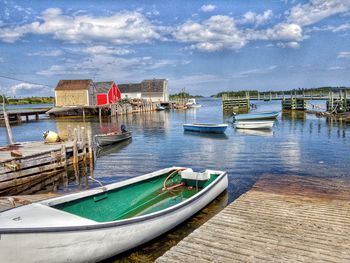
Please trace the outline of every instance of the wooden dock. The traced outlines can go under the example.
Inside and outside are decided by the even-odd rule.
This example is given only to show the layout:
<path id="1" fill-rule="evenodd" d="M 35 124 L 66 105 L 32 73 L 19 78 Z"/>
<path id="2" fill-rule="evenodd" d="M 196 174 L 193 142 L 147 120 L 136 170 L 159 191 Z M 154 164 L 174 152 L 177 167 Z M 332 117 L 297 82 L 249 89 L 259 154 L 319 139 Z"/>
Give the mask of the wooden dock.
<path id="1" fill-rule="evenodd" d="M 10 122 L 20 122 L 22 121 L 22 117 L 25 117 L 25 121 L 29 121 L 30 116 L 34 116 L 35 118 L 35 120 L 39 120 L 39 117 L 43 115 L 46 115 L 46 112 L 52 108 L 34 108 L 32 109 L 11 109 L 7 110 L 7 114 Z M 4 115 L 2 110 L 0 110 L 0 122 L 3 122 L 4 120 Z"/>
<path id="2" fill-rule="evenodd" d="M 350 181 L 327 180 L 297 176 L 263 176 L 251 190 L 244 194 L 168 251 L 155 261 L 159 263 L 166 262 L 345 262 L 350 262 Z"/>
<path id="3" fill-rule="evenodd" d="M 65 171 L 68 165 L 77 164 L 81 161 L 93 158 L 91 139 L 86 139 L 84 128 L 81 128 L 79 133 L 77 128 L 74 131 L 74 140 L 54 143 L 34 142 L 19 143 L 12 145 L 0 147 L 0 195 L 14 195 L 25 192 L 28 189 Z"/>

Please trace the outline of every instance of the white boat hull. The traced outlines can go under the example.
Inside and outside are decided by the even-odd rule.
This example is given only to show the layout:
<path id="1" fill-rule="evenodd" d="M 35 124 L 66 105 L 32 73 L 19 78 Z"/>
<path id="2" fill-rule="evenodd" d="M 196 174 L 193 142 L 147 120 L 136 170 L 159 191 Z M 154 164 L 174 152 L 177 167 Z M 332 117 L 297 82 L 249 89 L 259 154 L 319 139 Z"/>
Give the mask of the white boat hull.
<path id="1" fill-rule="evenodd" d="M 235 127 L 238 129 L 270 129 L 273 127 L 274 123 L 274 121 L 239 121 L 235 123 Z"/>
<path id="2" fill-rule="evenodd" d="M 203 190 L 191 198 L 183 202 L 182 207 L 175 206 L 153 214 L 153 217 L 145 216 L 138 217 L 146 219 L 128 224 L 122 224 L 109 227 L 107 223 L 98 223 L 105 226 L 98 228 L 90 228 L 86 225 L 86 229 L 79 230 L 44 232 L 37 231 L 37 233 L 2 233 L 0 228 L 0 248 L 1 262 L 96 262 L 108 258 L 144 243 L 168 231 L 192 216 L 206 206 L 227 188 L 228 182 L 227 176 L 225 173 L 216 184 Z"/>

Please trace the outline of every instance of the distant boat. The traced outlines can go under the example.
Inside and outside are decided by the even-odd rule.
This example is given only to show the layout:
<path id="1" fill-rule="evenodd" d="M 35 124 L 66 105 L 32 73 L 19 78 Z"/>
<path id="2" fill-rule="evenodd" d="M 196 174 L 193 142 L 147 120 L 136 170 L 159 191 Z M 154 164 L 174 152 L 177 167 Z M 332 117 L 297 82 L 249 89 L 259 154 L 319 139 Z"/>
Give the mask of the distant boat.
<path id="1" fill-rule="evenodd" d="M 132 132 L 126 130 L 126 128 L 124 124 L 122 124 L 120 128 L 121 130 L 121 132 L 114 132 L 102 134 L 98 134 L 94 136 L 94 140 L 97 146 L 102 147 L 104 146 L 113 144 L 121 141 L 126 140 L 132 137 Z"/>
<path id="2" fill-rule="evenodd" d="M 226 124 L 220 124 L 202 123 L 195 123 L 191 124 L 184 124 L 183 127 L 185 131 L 201 132 L 206 133 L 224 133 L 226 129 L 229 126 Z"/>
<path id="3" fill-rule="evenodd" d="M 239 121 L 235 122 L 235 128 L 240 129 L 270 129 L 273 127 L 274 123 L 274 121 L 265 121 L 261 120 L 263 121 Z"/>
<path id="4" fill-rule="evenodd" d="M 197 104 L 196 100 L 193 98 L 190 99 L 189 98 L 186 104 L 187 107 L 192 108 L 199 108 L 203 106 L 201 104 Z"/>
<path id="5" fill-rule="evenodd" d="M 272 119 L 276 119 L 279 114 L 279 112 L 277 111 L 269 111 L 267 112 L 256 112 L 245 114 L 238 114 L 233 116 L 236 121 L 245 120 L 255 120 Z"/>
<path id="6" fill-rule="evenodd" d="M 157 106 L 156 109 L 158 111 L 162 111 L 166 109 L 164 106 Z"/>
<path id="7" fill-rule="evenodd" d="M 1 213 L 0 220 L 0 232 L 1 236 L 0 247 L 1 262 L 97 262 L 123 252 L 147 242 L 168 231 L 188 219 L 206 206 L 228 187 L 227 173 L 222 171 L 209 170 L 199 173 L 188 169 L 177 167 L 172 167 L 130 179 L 89 190 L 53 198 L 14 208 Z"/>

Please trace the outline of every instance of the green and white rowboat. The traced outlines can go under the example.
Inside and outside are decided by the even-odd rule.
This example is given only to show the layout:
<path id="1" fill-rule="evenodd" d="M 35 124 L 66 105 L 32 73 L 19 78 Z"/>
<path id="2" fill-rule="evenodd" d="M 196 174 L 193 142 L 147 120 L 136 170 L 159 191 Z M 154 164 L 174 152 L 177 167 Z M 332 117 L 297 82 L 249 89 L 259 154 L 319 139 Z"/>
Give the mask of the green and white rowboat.
<path id="1" fill-rule="evenodd" d="M 0 252 L 1 262 L 95 262 L 105 259 L 142 244 L 168 231 L 198 212 L 212 201 L 227 188 L 228 181 L 226 172 L 210 170 L 200 173 L 179 167 L 172 167 L 94 189 L 42 201 L 19 207 L 0 213 Z"/>

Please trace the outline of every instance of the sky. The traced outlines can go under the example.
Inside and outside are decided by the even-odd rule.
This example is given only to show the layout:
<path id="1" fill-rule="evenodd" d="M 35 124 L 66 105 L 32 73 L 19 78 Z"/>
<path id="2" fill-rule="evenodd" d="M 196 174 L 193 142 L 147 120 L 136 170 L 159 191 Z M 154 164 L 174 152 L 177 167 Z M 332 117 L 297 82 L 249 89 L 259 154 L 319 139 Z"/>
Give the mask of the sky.
<path id="1" fill-rule="evenodd" d="M 312 0 L 308 1 L 288 0 L 266 0 L 176 1 L 172 0 L 146 1 L 100 1 L 78 0 L 22 1 L 0 0 L 0 93 L 4 93 L 8 96 L 52 96 L 54 88 L 60 79 L 92 79 L 96 81 L 114 81 L 118 84 L 140 82 L 144 79 L 163 78 L 168 79 L 171 94 L 184 90 L 189 93 L 208 96 L 219 92 L 250 89 L 265 90 L 281 90 L 330 86 L 350 86 L 350 0 Z"/>

